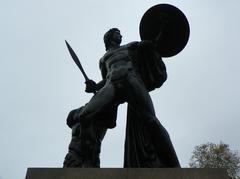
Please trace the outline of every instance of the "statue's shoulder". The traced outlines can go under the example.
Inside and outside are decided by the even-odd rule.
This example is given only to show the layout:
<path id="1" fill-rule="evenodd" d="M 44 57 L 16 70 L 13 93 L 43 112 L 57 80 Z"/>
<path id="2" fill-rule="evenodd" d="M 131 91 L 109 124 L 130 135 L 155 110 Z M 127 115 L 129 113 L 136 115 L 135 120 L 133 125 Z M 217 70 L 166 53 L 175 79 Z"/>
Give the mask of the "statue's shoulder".
<path id="1" fill-rule="evenodd" d="M 139 42 L 138 41 L 135 41 L 128 43 L 123 46 L 125 48 L 136 48 L 139 44 Z"/>
<path id="2" fill-rule="evenodd" d="M 109 52 L 108 50 L 100 59 L 99 62 L 100 65 L 103 65 L 106 61 L 106 60 L 110 53 Z"/>
<path id="3" fill-rule="evenodd" d="M 128 43 L 119 47 L 119 48 L 114 50 L 110 50 L 106 51 L 106 52 L 101 58 L 99 62 L 100 65 L 105 64 L 106 60 L 113 54 L 119 51 L 129 49 L 127 50 L 131 50 L 136 49 L 139 44 L 139 43 L 138 41 L 135 41 Z"/>
<path id="4" fill-rule="evenodd" d="M 101 70 L 103 67 L 105 67 L 105 64 L 109 56 L 111 56 L 112 53 L 110 51 L 106 51 L 106 53 L 101 57 L 99 61 L 99 66 Z"/>
<path id="5" fill-rule="evenodd" d="M 104 57 L 104 55 L 101 59 L 100 57 L 99 64 L 101 65 L 105 62 Z"/>

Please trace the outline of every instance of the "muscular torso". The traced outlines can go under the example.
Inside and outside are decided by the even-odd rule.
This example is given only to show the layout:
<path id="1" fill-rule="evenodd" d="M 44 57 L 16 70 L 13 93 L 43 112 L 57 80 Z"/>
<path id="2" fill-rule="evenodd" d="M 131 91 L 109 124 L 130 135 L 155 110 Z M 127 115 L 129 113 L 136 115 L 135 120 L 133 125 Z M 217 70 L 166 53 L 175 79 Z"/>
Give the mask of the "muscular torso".
<path id="1" fill-rule="evenodd" d="M 133 70 L 133 66 L 132 61 L 130 54 L 131 50 L 128 48 L 131 48 L 132 44 L 126 44 L 128 45 L 118 47 L 117 49 L 110 50 L 106 53 L 102 59 L 103 64 L 106 70 L 106 78 L 112 80 L 110 81 L 120 80 L 124 78 L 129 72 Z"/>

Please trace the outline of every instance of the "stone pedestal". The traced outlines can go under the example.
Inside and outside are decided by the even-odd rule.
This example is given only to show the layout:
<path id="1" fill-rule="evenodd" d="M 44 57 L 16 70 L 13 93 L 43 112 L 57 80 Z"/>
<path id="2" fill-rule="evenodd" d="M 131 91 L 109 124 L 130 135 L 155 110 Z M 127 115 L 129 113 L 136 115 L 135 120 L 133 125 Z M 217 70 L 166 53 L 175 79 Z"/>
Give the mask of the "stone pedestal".
<path id="1" fill-rule="evenodd" d="M 227 175 L 226 170 L 222 169 L 195 169 L 185 168 L 187 169 L 181 168 L 100 168 L 102 169 L 96 168 L 29 168 L 26 175 L 26 179 L 231 179 Z"/>

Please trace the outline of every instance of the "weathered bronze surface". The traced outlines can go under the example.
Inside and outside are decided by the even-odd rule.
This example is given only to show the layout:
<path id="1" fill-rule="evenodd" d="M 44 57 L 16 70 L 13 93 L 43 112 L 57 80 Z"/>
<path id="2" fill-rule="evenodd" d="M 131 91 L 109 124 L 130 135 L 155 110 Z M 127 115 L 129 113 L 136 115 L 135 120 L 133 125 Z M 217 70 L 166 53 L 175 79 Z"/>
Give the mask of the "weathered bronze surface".
<path id="1" fill-rule="evenodd" d="M 87 78 L 86 85 L 86 92 L 95 94 L 85 106 L 78 110 L 75 118 L 77 119 L 80 131 L 77 140 L 83 142 L 83 136 L 87 136 L 93 143 L 81 142 L 73 142 L 73 148 L 89 147 L 88 145 L 94 144 L 93 150 L 79 150 L 78 155 L 83 156 L 87 156 L 85 160 L 87 164 L 74 165 L 77 167 L 99 167 L 99 155 L 101 143 L 107 128 L 114 128 L 116 124 L 117 110 L 119 105 L 126 102 L 128 103 L 127 121 L 124 160 L 124 167 L 144 168 L 145 167 L 151 168 L 168 167 L 181 167 L 167 131 L 161 124 L 155 114 L 155 110 L 149 92 L 157 88 L 161 87 L 167 78 L 166 68 L 162 58 L 175 55 L 181 51 L 185 46 L 187 42 L 189 34 L 189 27 L 186 18 L 181 11 L 173 6 L 165 4 L 161 4 L 150 8 L 144 15 L 140 24 L 140 34 L 143 41 L 137 42 L 131 42 L 121 46 L 122 36 L 119 29 L 113 28 L 104 34 L 104 40 L 106 52 L 102 57 L 99 62 L 100 69 L 102 74 L 102 80 L 97 83 Z M 68 164 L 72 156 L 70 147 L 69 153 L 70 159 L 67 154 L 64 166 L 69 167 L 75 167 L 72 165 Z M 81 161 L 82 157 L 77 157 Z"/>

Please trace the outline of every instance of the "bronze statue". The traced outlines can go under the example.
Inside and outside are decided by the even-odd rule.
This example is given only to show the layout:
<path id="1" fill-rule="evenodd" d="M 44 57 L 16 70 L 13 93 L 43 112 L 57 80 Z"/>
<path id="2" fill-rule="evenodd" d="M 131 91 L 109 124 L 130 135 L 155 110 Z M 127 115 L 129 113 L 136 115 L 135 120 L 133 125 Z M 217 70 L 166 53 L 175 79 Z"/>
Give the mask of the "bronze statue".
<path id="1" fill-rule="evenodd" d="M 82 107 L 72 110 L 69 114 L 67 118 L 67 124 L 72 130 L 72 137 L 71 141 L 69 145 L 69 150 L 65 158 L 63 165 L 63 167 L 79 167 L 84 168 L 89 167 L 93 168 L 94 167 L 100 167 L 100 156 L 99 158 L 101 147 L 101 143 L 106 133 L 107 129 L 99 123 L 98 125 L 96 120 L 93 120 L 86 124 L 87 123 L 82 123 L 79 117 L 80 112 L 84 109 L 84 105 Z M 99 119 L 102 117 L 100 116 L 98 117 L 99 121 L 100 121 L 105 119 Z"/>
<path id="2" fill-rule="evenodd" d="M 166 130 L 161 124 L 156 116 L 149 92 L 157 88 L 161 87 L 167 78 L 166 68 L 161 57 L 166 57 L 175 55 L 181 51 L 186 45 L 189 33 L 188 23 L 181 11 L 170 5 L 162 4 L 150 8 L 144 15 L 140 24 L 140 34 L 143 41 L 137 42 L 132 42 L 125 45 L 120 45 L 122 40 L 122 36 L 119 29 L 115 28 L 110 29 L 104 36 L 104 40 L 106 52 L 100 60 L 99 64 L 102 75 L 102 80 L 97 83 L 85 77 L 86 81 L 86 92 L 95 94 L 84 108 L 79 113 L 79 118 L 83 124 L 90 124 L 93 120 L 107 128 L 113 128 L 116 126 L 117 108 L 121 104 L 127 101 L 128 105 L 127 124 L 124 159 L 124 167 L 180 167 L 179 162 L 169 136 Z M 177 29 L 172 24 L 177 18 L 184 19 L 182 26 Z M 181 35 L 180 44 L 178 39 L 171 39 L 172 35 Z M 157 29 L 148 28 L 152 26 L 157 26 Z M 104 116 L 103 120 L 99 119 L 99 116 Z M 180 31 L 183 27 L 187 31 Z M 71 56 L 76 59 L 72 53 L 70 49 Z M 78 61 L 74 60 L 79 67 Z"/>

